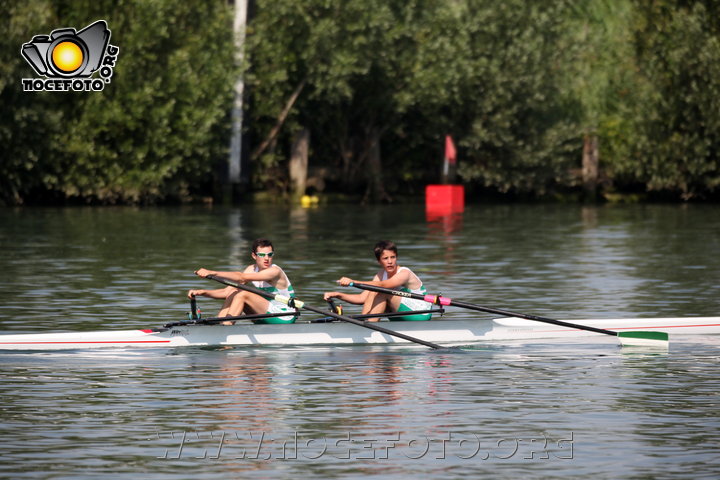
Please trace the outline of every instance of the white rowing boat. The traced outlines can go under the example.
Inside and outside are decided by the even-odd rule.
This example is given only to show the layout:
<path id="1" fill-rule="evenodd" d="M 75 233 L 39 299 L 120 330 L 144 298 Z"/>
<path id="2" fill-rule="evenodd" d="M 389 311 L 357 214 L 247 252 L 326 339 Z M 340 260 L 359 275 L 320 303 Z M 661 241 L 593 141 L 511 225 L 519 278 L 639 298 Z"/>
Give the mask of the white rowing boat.
<path id="1" fill-rule="evenodd" d="M 44 333 L 0 335 L 0 350 L 55 350 L 117 347 L 130 348 L 145 348 L 199 346 L 286 346 L 309 345 L 386 344 L 408 344 L 407 340 L 345 322 L 323 322 L 299 321 L 293 324 L 258 324 L 238 322 L 231 326 L 199 324 L 176 325 L 167 328 L 66 333 Z M 459 345 L 508 340 L 524 340 L 599 336 L 588 331 L 545 324 L 518 318 L 506 318 L 490 320 L 475 319 L 441 319 L 419 322 L 404 321 L 380 322 L 385 328 L 426 341 L 446 345 Z M 615 331 L 641 330 L 687 335 L 701 335 L 720 334 L 720 317 L 686 317 L 684 318 L 571 320 L 575 324 Z"/>

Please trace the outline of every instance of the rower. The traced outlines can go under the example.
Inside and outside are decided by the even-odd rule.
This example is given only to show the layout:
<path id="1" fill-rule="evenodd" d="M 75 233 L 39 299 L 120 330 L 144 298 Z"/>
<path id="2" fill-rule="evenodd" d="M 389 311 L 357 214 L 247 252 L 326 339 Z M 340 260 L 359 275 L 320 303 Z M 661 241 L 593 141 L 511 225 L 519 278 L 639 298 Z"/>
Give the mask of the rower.
<path id="1" fill-rule="evenodd" d="M 386 288 L 399 290 L 404 292 L 425 295 L 426 290 L 421 280 L 412 270 L 397 263 L 398 255 L 397 245 L 390 241 L 379 241 L 374 248 L 374 254 L 381 269 L 374 277 L 372 281 L 363 283 Z M 363 305 L 362 314 L 379 314 L 391 312 L 402 312 L 425 311 L 430 310 L 433 305 L 422 300 L 382 293 L 365 291 L 359 294 L 349 294 L 333 291 L 324 293 L 325 301 L 335 298 L 352 304 Z M 398 319 L 413 321 L 423 321 L 431 319 L 431 313 L 420 313 L 402 316 Z M 356 282 L 348 277 L 343 277 L 336 282 L 343 286 L 349 286 Z M 373 317 L 368 321 L 377 321 L 378 317 Z"/>
<path id="2" fill-rule="evenodd" d="M 273 264 L 274 248 L 270 240 L 262 238 L 254 241 L 252 245 L 251 256 L 255 263 L 247 266 L 243 271 L 229 272 L 214 271 L 203 268 L 199 269 L 194 273 L 203 278 L 212 276 L 242 284 L 250 282 L 257 288 L 274 295 L 281 295 L 291 298 L 295 297 L 294 289 L 283 269 L 277 265 Z M 225 300 L 217 317 L 232 317 L 244 314 L 255 314 L 268 313 L 287 314 L 295 311 L 292 306 L 275 300 L 270 300 L 258 294 L 228 286 L 222 289 L 208 290 L 196 289 L 188 291 L 188 297 L 201 296 Z M 255 323 L 294 323 L 297 317 L 288 315 L 254 320 Z M 231 325 L 235 322 L 229 321 L 222 323 Z"/>

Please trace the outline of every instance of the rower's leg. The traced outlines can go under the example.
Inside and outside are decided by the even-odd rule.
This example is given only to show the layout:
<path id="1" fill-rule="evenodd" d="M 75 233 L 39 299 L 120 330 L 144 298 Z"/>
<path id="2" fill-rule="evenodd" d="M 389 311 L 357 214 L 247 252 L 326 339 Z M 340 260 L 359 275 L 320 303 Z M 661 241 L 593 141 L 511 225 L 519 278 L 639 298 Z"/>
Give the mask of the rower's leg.
<path id="1" fill-rule="evenodd" d="M 377 313 L 379 314 L 387 312 L 389 301 L 391 297 L 390 295 L 370 291 L 363 305 L 362 314 L 372 314 Z M 366 320 L 372 322 L 377 322 L 380 318 L 370 318 Z"/>
<path id="2" fill-rule="evenodd" d="M 268 300 L 256 294 L 246 291 L 239 291 L 235 296 L 229 307 L 225 316 L 237 316 L 243 314 L 266 313 L 269 304 Z"/>
<path id="3" fill-rule="evenodd" d="M 223 298 L 225 299 L 222 307 L 217 316 L 220 317 L 228 316 L 230 315 L 229 311 L 236 297 L 240 292 L 239 290 L 231 287 L 226 287 L 222 293 L 224 296 L 216 298 Z"/>
<path id="4" fill-rule="evenodd" d="M 402 298 L 398 296 L 392 295 L 388 298 L 389 307 L 389 311 L 395 312 L 399 311 L 401 303 L 402 303 Z"/>

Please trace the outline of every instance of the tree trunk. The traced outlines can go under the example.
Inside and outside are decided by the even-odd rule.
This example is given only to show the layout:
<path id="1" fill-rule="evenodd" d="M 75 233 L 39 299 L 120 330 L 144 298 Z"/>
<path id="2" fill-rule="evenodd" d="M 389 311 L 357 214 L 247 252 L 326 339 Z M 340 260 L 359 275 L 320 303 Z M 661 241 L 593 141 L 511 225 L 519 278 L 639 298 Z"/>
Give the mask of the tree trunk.
<path id="1" fill-rule="evenodd" d="M 368 179 L 367 188 L 362 203 L 378 203 L 382 201 L 390 202 L 392 198 L 385 192 L 382 175 L 382 167 L 380 147 L 380 134 L 376 127 L 372 127 L 367 135 L 366 152 Z"/>
<path id="2" fill-rule="evenodd" d="M 231 184 L 237 184 L 247 179 L 247 173 L 242 172 L 242 144 L 243 114 L 244 79 L 241 73 L 236 80 L 234 87 L 234 100 L 232 110 L 232 123 L 230 152 L 228 160 L 228 176 L 227 181 Z M 233 27 L 235 38 L 236 60 L 238 64 L 242 64 L 244 60 L 244 48 L 247 18 L 247 10 L 248 4 L 247 0 L 239 0 L 235 2 L 235 13 Z"/>
<path id="3" fill-rule="evenodd" d="M 289 169 L 291 192 L 293 196 L 302 196 L 305 192 L 306 188 L 308 165 L 308 157 L 310 137 L 310 129 L 304 128 L 295 135 L 292 147 Z"/>
<path id="4" fill-rule="evenodd" d="M 272 145 L 280 131 L 290 111 L 300 95 L 307 82 L 307 78 L 301 81 L 286 103 L 282 111 L 277 118 L 276 123 L 267 136 L 251 155 L 251 159 L 254 160 L 258 158 Z"/>
<path id="5" fill-rule="evenodd" d="M 584 189 L 587 195 L 592 198 L 596 197 L 599 172 L 599 152 L 598 139 L 597 135 L 587 133 L 584 137 L 582 164 L 582 176 Z"/>

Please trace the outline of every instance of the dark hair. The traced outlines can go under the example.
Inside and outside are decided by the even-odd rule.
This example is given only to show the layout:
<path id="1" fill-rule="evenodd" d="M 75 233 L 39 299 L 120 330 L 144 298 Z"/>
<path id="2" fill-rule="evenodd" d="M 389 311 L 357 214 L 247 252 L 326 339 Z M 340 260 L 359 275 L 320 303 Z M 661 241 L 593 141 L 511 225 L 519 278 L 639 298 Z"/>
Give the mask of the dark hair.
<path id="1" fill-rule="evenodd" d="M 257 249 L 260 247 L 270 247 L 274 249 L 272 242 L 270 240 L 263 238 L 259 238 L 254 241 L 252 245 L 252 252 L 253 254 L 257 253 Z"/>
<path id="2" fill-rule="evenodd" d="M 388 250 L 394 252 L 397 257 L 398 253 L 397 247 L 393 242 L 389 241 L 379 241 L 374 248 L 374 253 L 377 259 L 379 260 L 384 250 Z"/>

